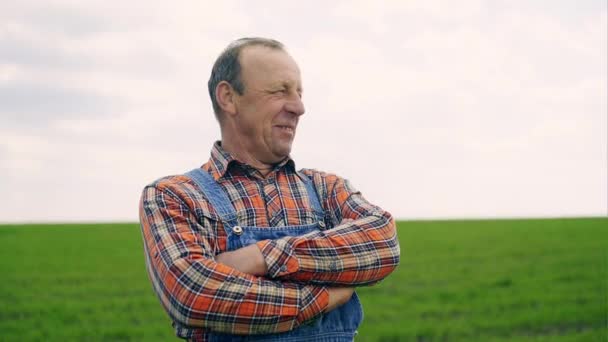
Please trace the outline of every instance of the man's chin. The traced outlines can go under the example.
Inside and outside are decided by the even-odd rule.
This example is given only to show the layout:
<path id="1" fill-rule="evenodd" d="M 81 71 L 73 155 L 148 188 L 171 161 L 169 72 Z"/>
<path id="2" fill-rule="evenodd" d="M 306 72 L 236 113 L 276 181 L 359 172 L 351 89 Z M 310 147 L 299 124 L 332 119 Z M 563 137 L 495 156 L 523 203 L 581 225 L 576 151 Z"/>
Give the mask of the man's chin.
<path id="1" fill-rule="evenodd" d="M 286 158 L 288 158 L 291 152 L 291 145 L 287 146 L 283 146 L 274 150 L 273 153 L 277 162 L 283 161 Z"/>

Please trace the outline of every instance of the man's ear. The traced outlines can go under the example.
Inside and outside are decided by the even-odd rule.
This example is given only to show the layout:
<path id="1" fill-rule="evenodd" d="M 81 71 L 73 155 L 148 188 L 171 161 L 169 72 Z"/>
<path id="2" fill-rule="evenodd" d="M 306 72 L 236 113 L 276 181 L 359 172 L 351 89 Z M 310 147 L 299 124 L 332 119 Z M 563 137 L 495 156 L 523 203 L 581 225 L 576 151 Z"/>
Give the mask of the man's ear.
<path id="1" fill-rule="evenodd" d="M 223 112 L 229 115 L 236 115 L 236 106 L 235 102 L 236 98 L 236 93 L 230 84 L 226 81 L 222 81 L 216 86 L 215 92 L 216 98 L 219 106 Z"/>

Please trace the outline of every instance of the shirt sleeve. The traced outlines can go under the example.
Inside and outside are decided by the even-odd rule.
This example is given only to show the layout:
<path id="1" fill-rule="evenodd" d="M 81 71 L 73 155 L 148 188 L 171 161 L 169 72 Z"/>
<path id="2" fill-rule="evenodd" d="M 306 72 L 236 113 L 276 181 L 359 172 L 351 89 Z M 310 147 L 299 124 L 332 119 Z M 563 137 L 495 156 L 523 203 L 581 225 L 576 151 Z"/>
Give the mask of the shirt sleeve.
<path id="1" fill-rule="evenodd" d="M 272 278 L 287 279 L 312 284 L 371 285 L 388 276 L 398 265 L 400 258 L 400 249 L 394 220 L 389 213 L 370 203 L 346 180 L 333 175 L 316 174 L 315 179 L 322 177 L 321 181 L 315 180 L 316 189 L 326 190 L 323 203 L 324 210 L 331 216 L 331 220 L 336 224 L 334 228 L 310 233 L 302 236 L 260 241 L 258 245 L 268 266 L 268 275 Z"/>
<path id="2" fill-rule="evenodd" d="M 181 198 L 170 187 L 153 184 L 144 189 L 140 204 L 140 218 L 144 244 L 147 270 L 154 289 L 167 313 L 179 325 L 204 329 L 220 333 L 241 334 L 262 334 L 289 331 L 303 323 L 316 317 L 325 309 L 328 303 L 328 291 L 322 286 L 306 285 L 288 281 L 271 280 L 246 274 L 214 261 L 213 249 L 205 233 L 211 228 L 199 225 L 186 200 Z"/>

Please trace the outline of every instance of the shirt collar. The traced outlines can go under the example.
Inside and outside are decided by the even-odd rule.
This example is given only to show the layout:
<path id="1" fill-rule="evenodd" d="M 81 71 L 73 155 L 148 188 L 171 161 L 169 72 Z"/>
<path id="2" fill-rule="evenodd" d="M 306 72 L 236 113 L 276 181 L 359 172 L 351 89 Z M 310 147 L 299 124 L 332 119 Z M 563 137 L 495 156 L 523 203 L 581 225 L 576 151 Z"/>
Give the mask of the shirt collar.
<path id="1" fill-rule="evenodd" d="M 255 172 L 254 168 L 238 160 L 222 148 L 221 141 L 216 141 L 213 146 L 211 152 L 211 156 L 208 163 L 210 173 L 216 181 L 225 176 L 228 171 L 233 167 L 237 166 L 240 167 L 248 173 Z M 295 162 L 294 162 L 290 155 L 276 165 L 274 171 L 284 168 L 290 170 L 295 171 Z"/>

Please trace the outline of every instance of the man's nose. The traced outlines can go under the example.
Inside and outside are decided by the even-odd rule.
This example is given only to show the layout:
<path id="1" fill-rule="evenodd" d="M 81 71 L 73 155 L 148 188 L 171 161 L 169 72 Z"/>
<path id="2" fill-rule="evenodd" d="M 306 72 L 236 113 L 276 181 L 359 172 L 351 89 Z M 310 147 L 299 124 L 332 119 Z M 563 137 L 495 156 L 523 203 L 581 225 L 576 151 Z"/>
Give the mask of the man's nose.
<path id="1" fill-rule="evenodd" d="M 299 116 L 305 113 L 305 108 L 300 94 L 296 93 L 292 94 L 286 104 L 286 110 L 294 114 Z"/>

